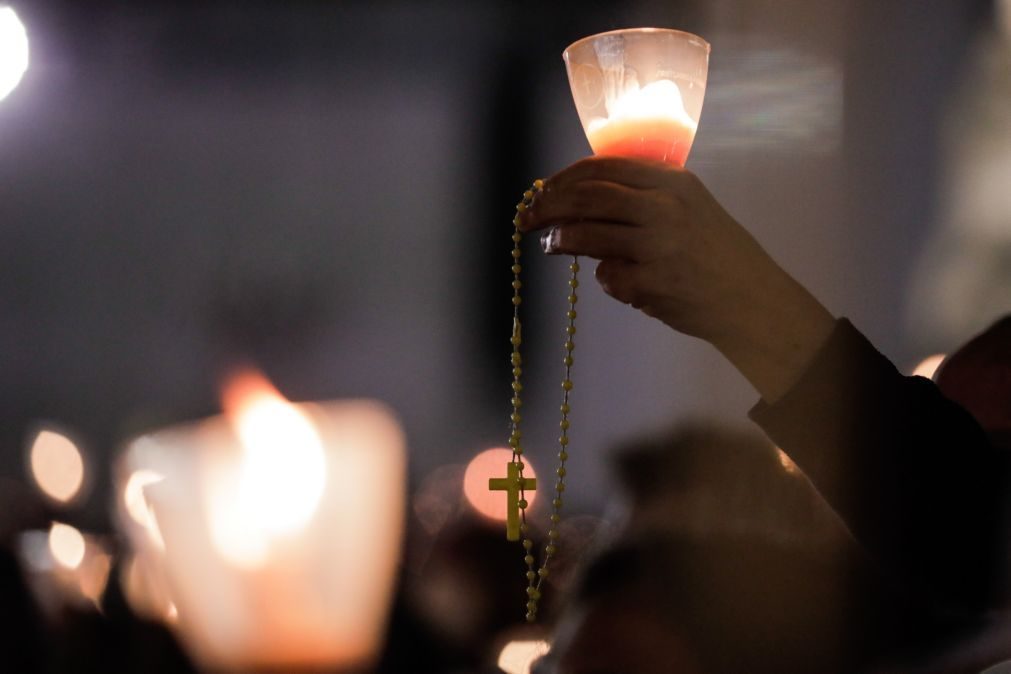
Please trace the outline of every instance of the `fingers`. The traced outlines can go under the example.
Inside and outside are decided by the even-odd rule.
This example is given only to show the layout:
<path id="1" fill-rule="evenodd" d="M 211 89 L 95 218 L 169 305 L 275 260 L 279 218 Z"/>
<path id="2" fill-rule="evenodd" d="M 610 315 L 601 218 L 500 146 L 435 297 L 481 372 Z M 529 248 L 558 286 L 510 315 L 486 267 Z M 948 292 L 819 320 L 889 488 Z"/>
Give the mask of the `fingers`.
<path id="1" fill-rule="evenodd" d="M 640 226 L 652 212 L 649 201 L 643 198 L 643 192 L 617 183 L 594 180 L 586 180 L 571 185 L 566 188 L 543 192 L 537 195 L 533 205 L 522 215 L 520 227 L 523 231 L 535 230 L 561 223 L 579 221 L 598 221 Z"/>
<path id="2" fill-rule="evenodd" d="M 671 172 L 684 170 L 672 165 L 657 161 L 609 156 L 607 157 L 589 157 L 576 162 L 548 179 L 545 186 L 547 191 L 565 189 L 577 183 L 589 180 L 613 182 L 633 188 L 648 189 L 657 187 L 664 183 Z"/>
<path id="3" fill-rule="evenodd" d="M 611 258 L 635 262 L 646 261 L 652 247 L 646 232 L 634 229 L 625 225 L 598 221 L 584 221 L 577 223 L 563 224 L 554 226 L 545 232 L 541 238 L 542 247 L 547 254 L 564 254 L 584 256 L 597 259 Z"/>
<path id="4" fill-rule="evenodd" d="M 606 293 L 621 302 L 640 309 L 650 304 L 653 298 L 651 294 L 647 291 L 648 287 L 645 276 L 647 272 L 643 265 L 625 260 L 615 259 L 605 259 L 600 262 L 595 271 L 595 276 L 598 282 Z"/>

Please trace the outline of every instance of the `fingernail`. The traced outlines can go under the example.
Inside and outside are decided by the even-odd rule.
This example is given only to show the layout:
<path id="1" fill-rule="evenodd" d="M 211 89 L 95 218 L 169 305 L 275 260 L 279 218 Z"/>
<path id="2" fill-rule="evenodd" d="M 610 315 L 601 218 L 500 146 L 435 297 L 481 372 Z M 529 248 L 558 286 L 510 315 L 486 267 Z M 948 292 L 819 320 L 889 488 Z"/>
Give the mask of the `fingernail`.
<path id="1" fill-rule="evenodd" d="M 540 238 L 541 247 L 546 254 L 553 254 L 558 252 L 559 236 L 558 227 L 555 226 L 543 233 Z"/>

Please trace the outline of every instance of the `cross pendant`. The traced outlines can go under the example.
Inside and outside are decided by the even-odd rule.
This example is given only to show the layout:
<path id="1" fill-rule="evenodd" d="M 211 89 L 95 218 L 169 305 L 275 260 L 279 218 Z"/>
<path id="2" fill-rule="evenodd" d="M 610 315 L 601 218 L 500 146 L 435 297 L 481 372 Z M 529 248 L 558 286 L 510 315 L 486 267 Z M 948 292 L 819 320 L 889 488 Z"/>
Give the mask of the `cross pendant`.
<path id="1" fill-rule="evenodd" d="M 495 491 L 507 491 L 507 518 L 506 522 L 507 540 L 517 542 L 520 538 L 520 515 L 519 500 L 521 492 L 525 490 L 536 490 L 536 480 L 532 478 L 521 478 L 519 471 L 519 465 L 516 461 L 512 461 L 507 464 L 507 478 L 489 478 L 489 489 Z"/>

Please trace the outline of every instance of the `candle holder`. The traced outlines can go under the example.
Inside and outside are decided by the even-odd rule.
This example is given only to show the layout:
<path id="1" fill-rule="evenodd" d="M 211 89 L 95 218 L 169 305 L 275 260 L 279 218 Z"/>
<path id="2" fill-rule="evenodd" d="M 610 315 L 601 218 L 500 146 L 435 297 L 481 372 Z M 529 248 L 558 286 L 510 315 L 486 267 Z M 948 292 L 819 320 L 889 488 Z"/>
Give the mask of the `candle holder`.
<path id="1" fill-rule="evenodd" d="M 289 404 L 265 383 L 254 385 L 227 414 L 173 427 L 132 439 L 118 464 L 119 520 L 130 542 L 148 613 L 154 605 L 202 669 L 216 672 L 364 670 L 370 666 L 381 649 L 400 556 L 406 488 L 406 462 L 403 433 L 386 406 L 370 401 Z"/>
<path id="2" fill-rule="evenodd" d="M 606 32 L 581 39 L 569 46 L 563 53 L 573 99 L 585 133 L 594 154 L 649 158 L 683 166 L 690 151 L 700 117 L 705 94 L 710 44 L 694 34 L 671 29 L 636 28 Z"/>

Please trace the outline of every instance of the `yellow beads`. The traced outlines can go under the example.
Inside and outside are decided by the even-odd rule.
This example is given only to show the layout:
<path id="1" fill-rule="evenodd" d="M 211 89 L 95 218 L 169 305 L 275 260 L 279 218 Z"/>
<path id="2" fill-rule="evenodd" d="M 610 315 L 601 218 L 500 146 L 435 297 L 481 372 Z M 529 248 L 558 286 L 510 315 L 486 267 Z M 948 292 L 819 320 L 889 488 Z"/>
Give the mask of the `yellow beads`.
<path id="1" fill-rule="evenodd" d="M 539 567 L 535 566 L 537 561 L 533 553 L 534 541 L 527 536 L 526 512 L 528 500 L 522 497 L 517 502 L 521 521 L 520 530 L 523 535 L 522 541 L 527 582 L 526 620 L 535 622 L 538 611 L 538 602 L 542 595 L 542 583 L 549 575 L 549 563 L 556 553 L 561 535 L 558 525 L 561 519 L 560 512 L 563 505 L 564 479 L 567 474 L 565 463 L 568 458 L 569 432 L 571 424 L 568 416 L 570 412 L 569 395 L 573 388 L 571 373 L 573 359 L 577 295 L 579 263 L 574 257 L 569 265 L 567 325 L 565 326 L 564 357 L 565 375 L 562 381 L 563 399 L 560 408 L 559 465 L 555 472 L 557 476 L 548 533 L 549 542 L 544 549 L 544 555 Z M 538 192 L 544 188 L 544 180 L 534 180 L 532 187 L 524 192 L 522 200 L 517 204 L 514 223 L 512 257 L 514 326 L 510 341 L 512 348 L 511 359 L 513 380 L 511 386 L 513 392 L 509 444 L 513 451 L 513 462 L 517 464 L 521 480 L 524 465 L 518 460 L 523 455 L 520 408 L 522 404 L 520 394 L 523 390 L 520 347 L 523 342 L 519 314 L 522 298 L 520 292 L 523 286 L 519 275 L 522 270 L 520 262 L 522 234 L 519 229 L 523 215 L 532 205 Z"/>

